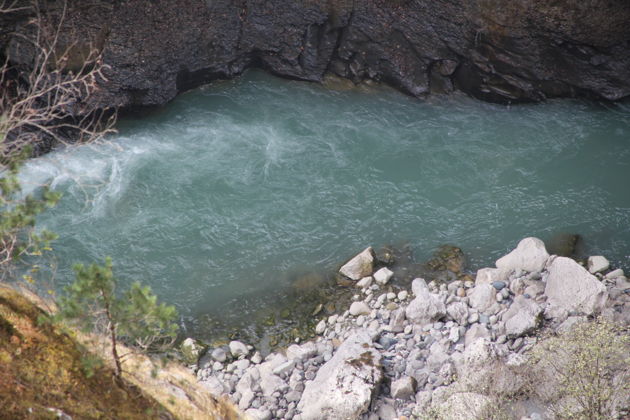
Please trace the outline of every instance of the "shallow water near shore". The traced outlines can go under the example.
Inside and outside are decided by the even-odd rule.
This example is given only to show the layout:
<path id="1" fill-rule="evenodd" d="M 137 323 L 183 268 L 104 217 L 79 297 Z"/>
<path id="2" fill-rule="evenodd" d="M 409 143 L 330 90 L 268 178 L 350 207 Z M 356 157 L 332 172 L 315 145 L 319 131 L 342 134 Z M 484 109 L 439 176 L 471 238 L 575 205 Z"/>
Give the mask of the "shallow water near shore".
<path id="1" fill-rule="evenodd" d="M 614 265 L 630 269 L 630 104 L 605 105 L 566 100 L 509 107 L 484 103 L 458 95 L 420 101 L 385 87 L 330 90 L 315 84 L 283 80 L 252 70 L 237 80 L 220 82 L 180 95 L 171 105 L 142 117 L 121 119 L 118 133 L 102 145 L 67 148 L 28 162 L 21 176 L 28 188 L 47 182 L 65 195 L 57 207 L 41 216 L 38 224 L 61 235 L 54 247 L 58 262 L 56 281 L 61 286 L 72 279 L 71 265 L 76 262 L 91 263 L 112 255 L 117 276 L 151 285 L 160 298 L 177 306 L 192 334 L 207 338 L 212 328 L 200 326 L 208 317 L 243 326 L 261 307 L 276 300 L 301 275 L 326 272 L 369 245 L 410 244 L 418 261 L 425 260 L 440 244 L 451 243 L 463 248 L 472 269 L 490 265 L 527 235 L 547 239 L 560 232 L 579 233 L 584 239 L 584 253 L 606 255 Z"/>

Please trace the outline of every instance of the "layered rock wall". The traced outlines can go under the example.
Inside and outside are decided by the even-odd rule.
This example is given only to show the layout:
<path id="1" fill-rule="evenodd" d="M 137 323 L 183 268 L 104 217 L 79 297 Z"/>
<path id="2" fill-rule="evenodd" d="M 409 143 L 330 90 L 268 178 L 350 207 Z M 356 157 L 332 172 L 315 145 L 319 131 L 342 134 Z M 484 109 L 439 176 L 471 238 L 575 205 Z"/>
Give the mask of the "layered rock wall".
<path id="1" fill-rule="evenodd" d="M 218 78 L 231 78 L 252 66 L 261 67 L 280 76 L 320 82 L 327 72 L 356 81 L 367 79 L 384 81 L 411 95 L 421 97 L 432 92 L 449 92 L 458 89 L 484 100 L 501 102 L 536 101 L 559 96 L 584 96 L 599 99 L 618 100 L 630 95 L 630 3 L 625 0 L 522 0 L 517 2 L 505 0 L 211 0 L 102 0 L 89 3 L 71 0 L 63 34 L 103 49 L 105 63 L 110 67 L 96 104 L 102 107 L 113 106 L 130 107 L 160 105 L 169 101 L 179 92 Z M 14 30 L 20 31 L 25 18 L 24 14 L 1 18 L 0 43 L 5 51 L 17 39 L 9 34 Z M 13 55 L 17 61 L 24 52 L 14 48 Z"/>

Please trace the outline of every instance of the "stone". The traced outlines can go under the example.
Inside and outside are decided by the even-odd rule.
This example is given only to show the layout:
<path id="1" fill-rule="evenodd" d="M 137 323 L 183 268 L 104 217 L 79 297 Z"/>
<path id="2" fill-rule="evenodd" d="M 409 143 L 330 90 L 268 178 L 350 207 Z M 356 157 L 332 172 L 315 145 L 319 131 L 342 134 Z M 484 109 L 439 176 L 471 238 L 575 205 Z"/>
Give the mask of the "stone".
<path id="1" fill-rule="evenodd" d="M 383 420 L 395 420 L 397 419 L 396 410 L 392 405 L 388 404 L 382 404 L 379 408 L 377 412 L 377 415 L 378 419 Z"/>
<path id="2" fill-rule="evenodd" d="M 320 322 L 316 325 L 315 330 L 316 334 L 320 335 L 323 334 L 326 328 L 326 321 L 322 320 L 320 320 Z"/>
<path id="3" fill-rule="evenodd" d="M 557 310 L 569 312 L 578 312 L 588 316 L 599 312 L 604 308 L 608 295 L 605 286 L 594 276 L 572 259 L 564 257 L 556 257 L 549 267 L 545 290 L 544 294 L 547 298 L 548 309 L 555 307 L 555 311 L 549 309 L 547 313 L 558 312 Z"/>
<path id="4" fill-rule="evenodd" d="M 287 388 L 288 386 L 284 380 L 273 374 L 274 369 L 287 362 L 286 357 L 280 354 L 274 354 L 266 361 L 257 366 L 260 373 L 260 381 L 259 381 L 262 393 L 266 397 L 271 397 L 273 393 Z"/>
<path id="5" fill-rule="evenodd" d="M 610 266 L 609 261 L 605 257 L 601 256 L 592 256 L 588 258 L 587 264 L 588 270 L 591 274 L 599 273 L 608 270 Z"/>
<path id="6" fill-rule="evenodd" d="M 254 392 L 250 389 L 247 390 L 241 394 L 241 397 L 238 403 L 238 406 L 240 410 L 247 410 L 251 405 L 251 403 L 255 397 L 255 396 Z"/>
<path id="7" fill-rule="evenodd" d="M 496 281 L 505 281 L 508 277 L 508 271 L 496 268 L 483 268 L 478 270 L 476 276 L 475 281 L 475 285 L 486 284 L 491 284 Z"/>
<path id="8" fill-rule="evenodd" d="M 486 326 L 483 324 L 475 323 L 466 331 L 464 341 L 466 348 L 476 341 L 481 338 L 489 338 L 490 334 Z"/>
<path id="9" fill-rule="evenodd" d="M 366 303 L 362 301 L 357 301 L 359 302 L 353 302 L 351 305 L 349 309 L 349 313 L 354 316 L 362 315 L 366 315 L 370 314 L 371 310 L 369 306 Z"/>
<path id="10" fill-rule="evenodd" d="M 247 410 L 246 409 L 245 414 L 250 418 L 253 420 L 271 420 L 272 418 L 272 414 L 270 410 L 265 408 L 251 408 Z"/>
<path id="11" fill-rule="evenodd" d="M 386 267 L 382 267 L 384 268 L 379 269 L 373 276 L 376 283 L 383 285 L 387 284 L 392 277 L 394 273 Z"/>
<path id="12" fill-rule="evenodd" d="M 605 275 L 605 278 L 610 279 L 614 279 L 625 276 L 624 275 L 624 273 L 623 269 L 615 269 Z"/>
<path id="13" fill-rule="evenodd" d="M 506 287 L 506 283 L 503 281 L 495 281 L 491 283 L 494 288 L 499 291 L 500 291 Z"/>
<path id="14" fill-rule="evenodd" d="M 405 310 L 406 318 L 413 322 L 420 325 L 439 320 L 446 315 L 446 308 L 444 303 L 438 295 L 429 292 L 428 289 L 417 289 L 414 293 L 417 297 L 411 301 Z"/>
<path id="15" fill-rule="evenodd" d="M 454 302 L 449 304 L 446 309 L 448 316 L 452 318 L 456 322 L 460 325 L 466 326 L 469 313 L 468 306 L 462 302 Z"/>
<path id="16" fill-rule="evenodd" d="M 279 376 L 288 375 L 292 371 L 295 366 L 295 362 L 294 360 L 290 360 L 275 367 L 272 371 L 273 374 Z"/>
<path id="17" fill-rule="evenodd" d="M 398 399 L 406 399 L 415 394 L 416 386 L 416 381 L 413 377 L 405 376 L 391 383 L 391 397 Z"/>
<path id="18" fill-rule="evenodd" d="M 532 299 L 528 299 L 521 295 L 516 297 L 510 307 L 503 315 L 502 319 L 505 324 L 505 333 L 510 337 L 519 337 L 529 333 L 536 329 L 541 324 L 542 318 L 543 308 Z"/>
<path id="19" fill-rule="evenodd" d="M 357 282 L 356 286 L 360 288 L 369 288 L 373 280 L 373 277 L 371 276 L 366 276 L 368 277 L 364 277 Z"/>
<path id="20" fill-rule="evenodd" d="M 400 332 L 404 331 L 405 325 L 404 326 L 405 318 L 405 311 L 402 309 L 397 309 L 392 312 L 390 318 L 389 327 L 391 332 Z"/>
<path id="21" fill-rule="evenodd" d="M 302 361 L 302 362 L 313 357 L 317 355 L 318 351 L 316 344 L 312 342 L 308 342 L 301 345 L 294 344 L 289 346 L 286 351 L 286 356 L 288 360 Z"/>
<path id="22" fill-rule="evenodd" d="M 211 353 L 211 357 L 218 362 L 223 363 L 227 360 L 227 353 L 223 348 L 219 347 L 214 349 Z"/>
<path id="23" fill-rule="evenodd" d="M 405 290 L 401 291 L 397 294 L 397 297 L 401 302 L 407 299 L 408 295 L 408 292 Z"/>
<path id="24" fill-rule="evenodd" d="M 425 280 L 421 278 L 417 278 L 412 281 L 412 293 L 416 296 L 420 295 L 424 289 L 424 291 L 429 291 L 428 285 L 427 284 Z"/>
<path id="25" fill-rule="evenodd" d="M 250 359 L 252 363 L 257 364 L 261 363 L 262 361 L 262 356 L 257 350 L 252 357 Z"/>
<path id="26" fill-rule="evenodd" d="M 478 311 L 483 312 L 490 308 L 494 304 L 496 303 L 496 289 L 490 284 L 481 284 L 475 286 L 469 296 L 470 300 L 470 306 Z"/>
<path id="27" fill-rule="evenodd" d="M 543 242 L 537 238 L 530 237 L 521 240 L 514 250 L 496 261 L 496 267 L 503 270 L 512 271 L 522 270 L 528 272 L 538 272 L 542 271 L 549 257 L 548 253 Z"/>
<path id="28" fill-rule="evenodd" d="M 354 257 L 340 268 L 339 272 L 343 275 L 353 280 L 357 281 L 372 274 L 374 258 L 372 248 L 370 246 Z"/>
<path id="29" fill-rule="evenodd" d="M 230 352 L 234 358 L 237 358 L 241 356 L 248 355 L 249 351 L 248 347 L 243 343 L 238 341 L 230 341 L 229 346 Z"/>
<path id="30" fill-rule="evenodd" d="M 302 412 L 300 419 L 305 420 L 319 420 L 324 418 L 331 420 L 356 419 L 368 409 L 376 388 L 382 379 L 381 360 L 381 355 L 374 347 L 370 333 L 362 328 L 352 332 L 348 338 L 342 343 L 333 357 L 320 368 L 314 380 L 307 383 L 297 408 Z"/>

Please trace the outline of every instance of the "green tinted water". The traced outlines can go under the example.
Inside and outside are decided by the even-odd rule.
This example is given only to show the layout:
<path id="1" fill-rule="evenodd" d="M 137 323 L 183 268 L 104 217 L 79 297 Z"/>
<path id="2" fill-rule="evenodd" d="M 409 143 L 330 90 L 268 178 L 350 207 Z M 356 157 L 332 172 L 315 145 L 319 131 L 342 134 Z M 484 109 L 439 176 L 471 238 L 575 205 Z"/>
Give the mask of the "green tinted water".
<path id="1" fill-rule="evenodd" d="M 238 80 L 217 83 L 179 96 L 171 105 L 142 118 L 125 118 L 110 144 L 61 150 L 30 162 L 22 177 L 32 186 L 48 181 L 65 194 L 57 208 L 42 216 L 40 224 L 61 235 L 55 246 L 58 263 L 57 281 L 62 284 L 70 279 L 72 262 L 93 262 L 112 255 L 119 277 L 150 283 L 159 296 L 176 305 L 187 318 L 210 312 L 235 317 L 248 315 L 303 271 L 330 269 L 366 246 L 409 242 L 421 261 L 443 242 L 459 245 L 469 256 L 472 269 L 488 265 L 526 236 L 548 238 L 559 231 L 583 234 L 587 253 L 607 255 L 615 264 L 630 267 L 630 106 L 605 106 L 572 101 L 552 101 L 546 104 L 505 107 L 456 96 L 419 101 L 386 88 L 331 91 L 317 85 L 277 79 L 261 72 L 250 72 Z M 263 301 L 246 298 L 266 291 Z"/>

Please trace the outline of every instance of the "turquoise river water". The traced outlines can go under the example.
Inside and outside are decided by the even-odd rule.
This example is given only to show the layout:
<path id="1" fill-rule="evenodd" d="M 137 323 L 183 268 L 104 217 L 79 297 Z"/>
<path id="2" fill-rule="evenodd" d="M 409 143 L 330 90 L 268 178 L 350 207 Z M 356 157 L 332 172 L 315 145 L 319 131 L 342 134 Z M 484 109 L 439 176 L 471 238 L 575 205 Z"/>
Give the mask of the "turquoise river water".
<path id="1" fill-rule="evenodd" d="M 56 281 L 60 286 L 72 279 L 72 263 L 101 261 L 106 256 L 113 257 L 118 277 L 148 283 L 163 300 L 176 305 L 189 324 L 204 314 L 240 318 L 276 297 L 299 273 L 330 270 L 367 246 L 410 243 L 418 260 L 426 259 L 436 247 L 447 242 L 461 247 L 469 258 L 470 269 L 490 265 L 525 236 L 548 238 L 559 232 L 579 233 L 584 239 L 585 253 L 606 255 L 615 266 L 630 267 L 630 106 L 597 104 L 566 100 L 509 107 L 484 103 L 459 95 L 418 100 L 384 87 L 331 90 L 315 84 L 278 79 L 259 71 L 250 71 L 237 80 L 216 83 L 181 95 L 166 107 L 143 116 L 121 119 L 118 133 L 105 144 L 62 149 L 29 162 L 21 176 L 29 187 L 48 182 L 64 196 L 57 207 L 41 216 L 39 224 L 61 235 L 54 247 L 58 262 Z"/>

